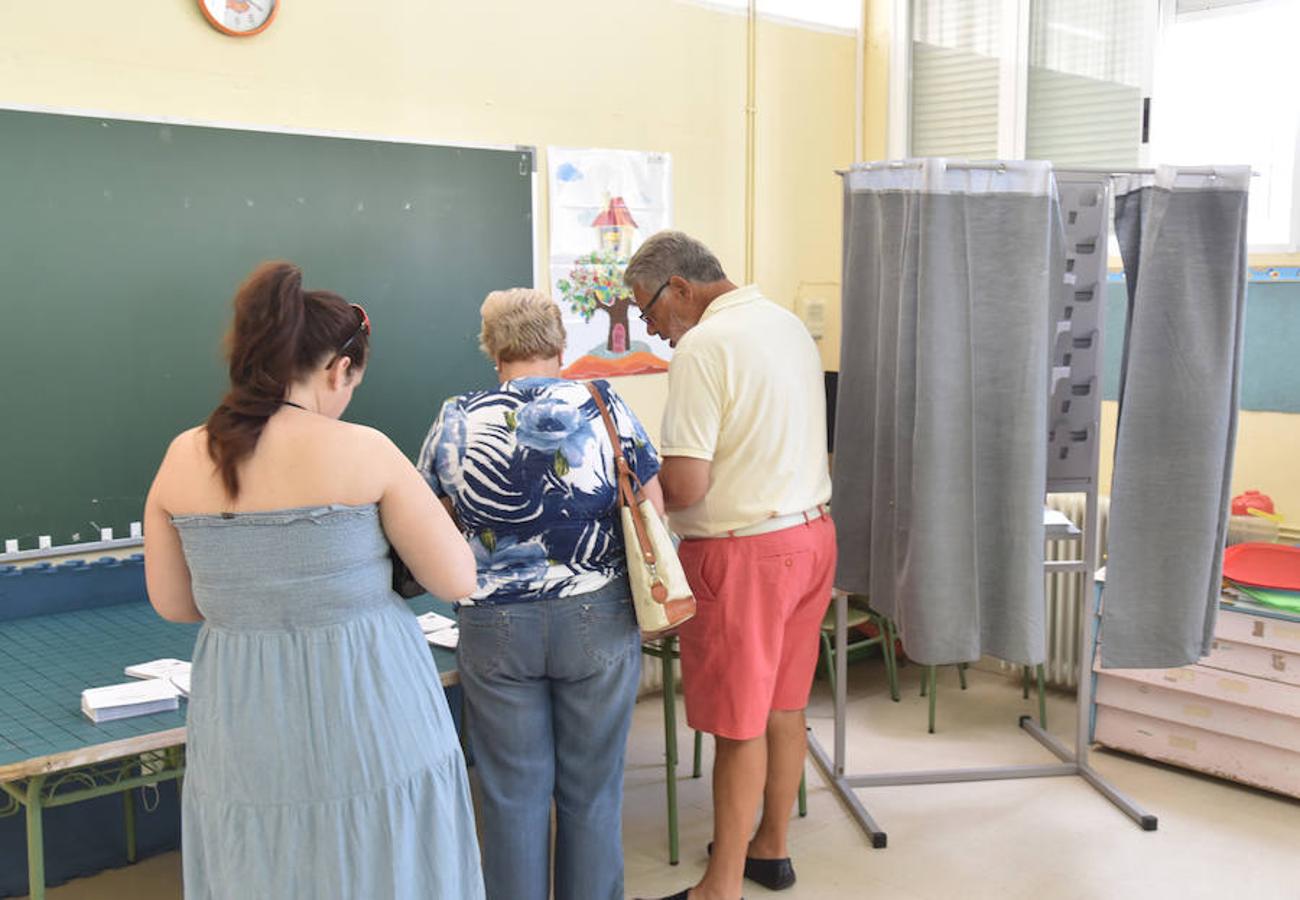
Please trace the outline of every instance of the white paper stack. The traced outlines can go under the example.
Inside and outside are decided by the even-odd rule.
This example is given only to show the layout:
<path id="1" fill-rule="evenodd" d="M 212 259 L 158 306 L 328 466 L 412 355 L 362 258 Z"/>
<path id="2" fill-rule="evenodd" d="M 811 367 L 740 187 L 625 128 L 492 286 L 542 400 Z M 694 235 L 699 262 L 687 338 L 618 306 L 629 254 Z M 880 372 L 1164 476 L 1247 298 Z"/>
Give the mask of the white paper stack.
<path id="1" fill-rule="evenodd" d="M 426 634 L 432 633 L 446 629 L 456 627 L 456 620 L 439 614 L 435 612 L 429 612 L 416 617 L 422 631 Z"/>
<path id="2" fill-rule="evenodd" d="M 458 644 L 459 632 L 455 620 L 434 612 L 430 612 L 416 617 L 427 642 L 432 645 L 454 650 Z"/>
<path id="3" fill-rule="evenodd" d="M 178 689 L 167 679 L 149 679 L 83 690 L 81 704 L 83 713 L 94 722 L 98 723 L 175 709 L 179 707 Z"/>
<path id="4" fill-rule="evenodd" d="M 450 649 L 454 649 L 458 646 L 459 632 L 458 628 L 454 628 L 445 629 L 425 635 L 426 641 L 431 645 Z"/>
<path id="5" fill-rule="evenodd" d="M 174 675 L 182 673 L 188 675 L 191 666 L 191 662 L 169 658 L 164 658 L 143 663 L 127 666 L 124 671 L 127 676 L 142 679 L 160 678 L 169 679 Z"/>

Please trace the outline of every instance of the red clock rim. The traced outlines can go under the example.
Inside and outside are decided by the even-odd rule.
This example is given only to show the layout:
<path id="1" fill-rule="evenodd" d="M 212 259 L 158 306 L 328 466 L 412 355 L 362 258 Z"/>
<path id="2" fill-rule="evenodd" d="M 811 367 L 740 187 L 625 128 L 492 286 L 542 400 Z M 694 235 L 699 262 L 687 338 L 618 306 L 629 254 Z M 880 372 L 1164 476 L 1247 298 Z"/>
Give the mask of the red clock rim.
<path id="1" fill-rule="evenodd" d="M 271 13 L 263 23 L 251 31 L 240 31 L 232 30 L 216 20 L 208 10 L 205 0 L 196 0 L 198 6 L 206 21 L 216 30 L 228 36 L 237 37 L 251 37 L 261 33 L 272 24 L 278 14 L 282 0 L 272 0 L 273 3 Z"/>

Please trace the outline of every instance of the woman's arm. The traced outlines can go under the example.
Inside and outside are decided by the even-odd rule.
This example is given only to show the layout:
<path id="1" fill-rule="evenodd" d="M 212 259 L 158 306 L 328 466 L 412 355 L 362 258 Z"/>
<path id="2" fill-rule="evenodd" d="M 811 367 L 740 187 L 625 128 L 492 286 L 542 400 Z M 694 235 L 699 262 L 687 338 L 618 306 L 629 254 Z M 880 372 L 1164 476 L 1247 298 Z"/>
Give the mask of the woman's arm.
<path id="1" fill-rule="evenodd" d="M 477 586 L 476 564 L 470 548 L 443 506 L 418 471 L 390 440 L 377 432 L 375 454 L 380 458 L 385 476 L 385 487 L 380 502 L 381 520 L 386 536 L 418 582 L 431 593 L 448 600 L 456 600 L 471 595 Z"/>
<path id="2" fill-rule="evenodd" d="M 165 504 L 169 486 L 181 473 L 182 464 L 178 460 L 178 446 L 194 440 L 192 433 L 187 432 L 172 442 L 154 480 L 145 503 L 144 526 L 145 571 L 147 592 L 150 602 L 162 618 L 178 622 L 196 622 L 204 620 L 193 598 L 190 572 L 184 556 L 180 538 Z"/>
<path id="3" fill-rule="evenodd" d="M 650 501 L 661 517 L 665 514 L 665 509 L 663 492 L 657 475 L 642 485 L 643 491 L 646 497 Z"/>

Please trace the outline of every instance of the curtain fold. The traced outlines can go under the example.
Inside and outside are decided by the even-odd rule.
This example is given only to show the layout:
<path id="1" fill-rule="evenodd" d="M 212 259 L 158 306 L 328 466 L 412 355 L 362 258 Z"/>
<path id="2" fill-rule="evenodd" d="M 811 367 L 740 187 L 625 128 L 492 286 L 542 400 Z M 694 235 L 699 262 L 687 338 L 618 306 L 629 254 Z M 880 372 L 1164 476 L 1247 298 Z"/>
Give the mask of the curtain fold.
<path id="1" fill-rule="evenodd" d="M 1122 178 L 1115 189 L 1115 227 L 1126 271 L 1128 302 L 1108 539 L 1109 549 L 1101 635 L 1101 659 L 1103 667 L 1166 668 L 1191 664 L 1209 651 L 1214 631 L 1229 510 L 1231 472 L 1236 433 L 1247 267 L 1246 242 L 1248 166 L 1190 170 L 1161 166 L 1154 175 Z"/>
<path id="2" fill-rule="evenodd" d="M 844 180 L 844 259 L 841 366 L 836 417 L 833 505 L 841 545 L 836 585 L 868 596 L 876 609 L 896 622 L 910 657 L 925 665 L 972 661 L 987 653 L 1017 663 L 1039 664 L 1045 657 L 1043 498 L 1046 464 L 1049 298 L 1060 275 L 1061 231 L 1050 163 L 1010 161 L 993 168 L 968 169 L 939 158 L 855 167 Z"/>

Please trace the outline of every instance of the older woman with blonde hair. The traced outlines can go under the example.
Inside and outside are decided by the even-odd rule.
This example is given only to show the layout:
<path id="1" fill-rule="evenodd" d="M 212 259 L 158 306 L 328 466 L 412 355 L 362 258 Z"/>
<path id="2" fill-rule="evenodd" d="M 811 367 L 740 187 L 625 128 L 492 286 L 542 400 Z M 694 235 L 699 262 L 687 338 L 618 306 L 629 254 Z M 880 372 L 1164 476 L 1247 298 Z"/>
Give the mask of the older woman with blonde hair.
<path id="1" fill-rule="evenodd" d="M 482 306 L 481 348 L 497 367 L 499 387 L 447 399 L 426 439 L 417 467 L 454 513 L 477 558 L 477 590 L 457 607 L 460 626 L 458 665 L 480 784 L 480 829 L 485 878 L 489 900 L 545 900 L 553 880 L 555 896 L 572 900 L 623 898 L 621 812 L 624 753 L 640 670 L 639 636 L 632 605 L 617 506 L 616 454 L 625 457 L 662 511 L 658 457 L 638 419 L 606 382 L 593 382 L 613 416 L 620 441 L 613 447 L 587 386 L 560 377 L 565 335 L 558 305 L 538 290 L 515 289 L 490 293 Z M 554 871 L 551 867 L 551 807 L 555 818 Z"/>

